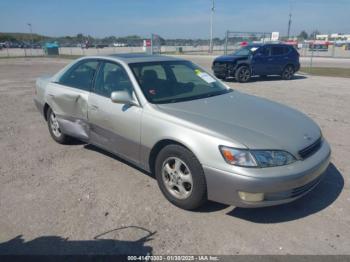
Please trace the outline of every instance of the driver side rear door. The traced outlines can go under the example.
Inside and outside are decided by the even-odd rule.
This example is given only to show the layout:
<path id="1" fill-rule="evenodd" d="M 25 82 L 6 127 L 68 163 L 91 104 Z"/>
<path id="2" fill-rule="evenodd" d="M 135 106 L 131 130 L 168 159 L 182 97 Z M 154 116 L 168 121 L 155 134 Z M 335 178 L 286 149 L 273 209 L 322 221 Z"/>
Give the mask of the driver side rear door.
<path id="1" fill-rule="evenodd" d="M 46 92 L 46 98 L 47 102 L 55 113 L 61 129 L 63 133 L 87 141 L 89 137 L 89 126 L 87 122 L 88 104 L 88 99 L 97 68 L 98 68 L 99 61 L 95 59 L 85 59 L 79 62 L 78 62 L 65 72 L 57 82 L 50 83 Z"/>

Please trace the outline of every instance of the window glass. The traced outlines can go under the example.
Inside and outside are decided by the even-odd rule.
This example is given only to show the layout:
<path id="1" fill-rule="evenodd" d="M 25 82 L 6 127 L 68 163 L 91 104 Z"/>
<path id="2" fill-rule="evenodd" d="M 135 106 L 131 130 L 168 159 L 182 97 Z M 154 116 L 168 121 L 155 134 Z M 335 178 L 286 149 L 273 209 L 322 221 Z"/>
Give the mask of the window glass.
<path id="1" fill-rule="evenodd" d="M 260 51 L 262 55 L 266 56 L 270 56 L 270 53 L 271 47 L 267 46 L 261 49 L 263 50 Z"/>
<path id="2" fill-rule="evenodd" d="M 86 61 L 80 63 L 76 66 L 73 66 L 73 68 L 69 70 L 62 76 L 59 82 L 60 84 L 80 89 L 87 91 L 91 91 L 90 90 L 95 73 L 98 65 L 98 61 Z"/>
<path id="3" fill-rule="evenodd" d="M 283 46 L 273 46 L 272 49 L 272 54 L 273 56 L 282 55 L 284 54 L 284 50 L 285 50 Z"/>
<path id="4" fill-rule="evenodd" d="M 234 52 L 233 55 L 240 56 L 247 56 L 253 53 L 255 53 L 255 51 L 256 51 L 261 47 L 259 46 L 245 46 L 247 47 L 243 47 Z"/>
<path id="5" fill-rule="evenodd" d="M 112 92 L 125 90 L 132 94 L 133 89 L 132 84 L 125 70 L 120 65 L 113 63 L 108 62 L 104 62 L 101 66 L 98 75 L 96 79 L 95 87 L 94 91 L 95 93 L 109 98 Z"/>
<path id="6" fill-rule="evenodd" d="M 166 80 L 166 74 L 164 68 L 160 65 L 154 64 L 156 65 L 151 65 L 142 67 L 141 72 L 140 72 L 142 76 L 145 72 L 145 71 L 150 70 L 154 71 L 156 74 L 158 79 L 165 80 Z"/>
<path id="7" fill-rule="evenodd" d="M 205 98 L 231 92 L 232 90 L 228 88 L 212 77 L 202 69 L 188 61 L 165 61 L 161 62 L 155 62 L 137 63 L 129 64 L 140 85 L 141 89 L 148 101 L 155 104 L 166 103 L 172 103 L 197 99 Z M 161 79 L 158 73 L 160 71 L 165 73 L 163 74 Z M 156 70 L 157 67 L 160 70 Z"/>
<path id="8" fill-rule="evenodd" d="M 288 54 L 291 50 L 292 52 L 292 48 L 294 47 L 288 46 L 283 47 L 286 48 L 284 50 L 284 54 Z"/>

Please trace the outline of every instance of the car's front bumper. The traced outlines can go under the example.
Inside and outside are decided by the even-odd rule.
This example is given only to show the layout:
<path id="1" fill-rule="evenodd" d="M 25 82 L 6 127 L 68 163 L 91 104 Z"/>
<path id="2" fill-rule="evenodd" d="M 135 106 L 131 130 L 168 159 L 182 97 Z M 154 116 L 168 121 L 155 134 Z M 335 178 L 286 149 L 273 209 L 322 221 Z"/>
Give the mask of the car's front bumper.
<path id="1" fill-rule="evenodd" d="M 227 77 L 234 76 L 234 74 L 236 67 L 233 63 L 225 62 L 215 61 L 212 66 L 212 70 L 215 75 L 222 78 Z"/>
<path id="2" fill-rule="evenodd" d="M 328 143 L 324 140 L 320 149 L 310 157 L 304 160 L 299 160 L 287 166 L 279 167 L 252 169 L 252 176 L 242 175 L 236 173 L 219 170 L 213 167 L 203 166 L 207 183 L 208 199 L 214 201 L 239 207 L 260 207 L 277 205 L 293 201 L 301 197 L 313 189 L 320 182 L 322 175 L 329 165 L 331 151 Z M 260 193 L 264 193 L 264 200 L 255 202 L 242 200 L 237 192 Z M 271 174 L 276 174 L 277 170 L 278 175 L 271 176 Z"/>

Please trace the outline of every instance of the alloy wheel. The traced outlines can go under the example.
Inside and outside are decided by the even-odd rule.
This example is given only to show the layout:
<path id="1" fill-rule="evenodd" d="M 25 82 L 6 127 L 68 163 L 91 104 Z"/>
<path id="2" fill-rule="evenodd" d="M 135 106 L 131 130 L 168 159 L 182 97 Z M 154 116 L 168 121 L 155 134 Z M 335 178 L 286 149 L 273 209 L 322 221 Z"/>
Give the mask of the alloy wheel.
<path id="1" fill-rule="evenodd" d="M 165 187 L 169 193 L 178 199 L 184 199 L 188 198 L 191 194 L 193 189 L 193 181 L 191 172 L 187 165 L 180 159 L 176 157 L 169 157 L 163 162 L 162 169 L 162 177 Z"/>
<path id="2" fill-rule="evenodd" d="M 294 73 L 294 69 L 290 66 L 289 66 L 284 70 L 283 77 L 285 79 L 291 79 L 291 77 L 292 77 Z"/>
<path id="3" fill-rule="evenodd" d="M 243 82 L 245 82 L 249 80 L 250 76 L 250 72 L 248 68 L 242 68 L 239 73 L 239 79 Z"/>
<path id="4" fill-rule="evenodd" d="M 50 127 L 52 131 L 53 134 L 58 138 L 60 137 L 62 133 L 61 132 L 58 121 L 57 120 L 56 115 L 52 112 L 51 111 L 50 118 Z"/>

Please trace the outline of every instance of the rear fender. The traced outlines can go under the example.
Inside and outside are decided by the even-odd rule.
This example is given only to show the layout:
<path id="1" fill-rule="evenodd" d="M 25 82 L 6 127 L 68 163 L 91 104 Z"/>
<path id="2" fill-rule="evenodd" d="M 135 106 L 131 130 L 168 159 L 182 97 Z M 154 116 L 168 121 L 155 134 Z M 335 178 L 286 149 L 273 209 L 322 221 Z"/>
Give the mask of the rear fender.
<path id="1" fill-rule="evenodd" d="M 89 125 L 87 120 L 88 106 L 88 92 L 77 90 L 72 88 L 66 87 L 53 83 L 51 83 L 47 91 L 46 98 L 47 102 L 55 114 L 59 123 L 61 131 L 65 134 L 78 138 L 85 141 L 89 140 Z"/>

